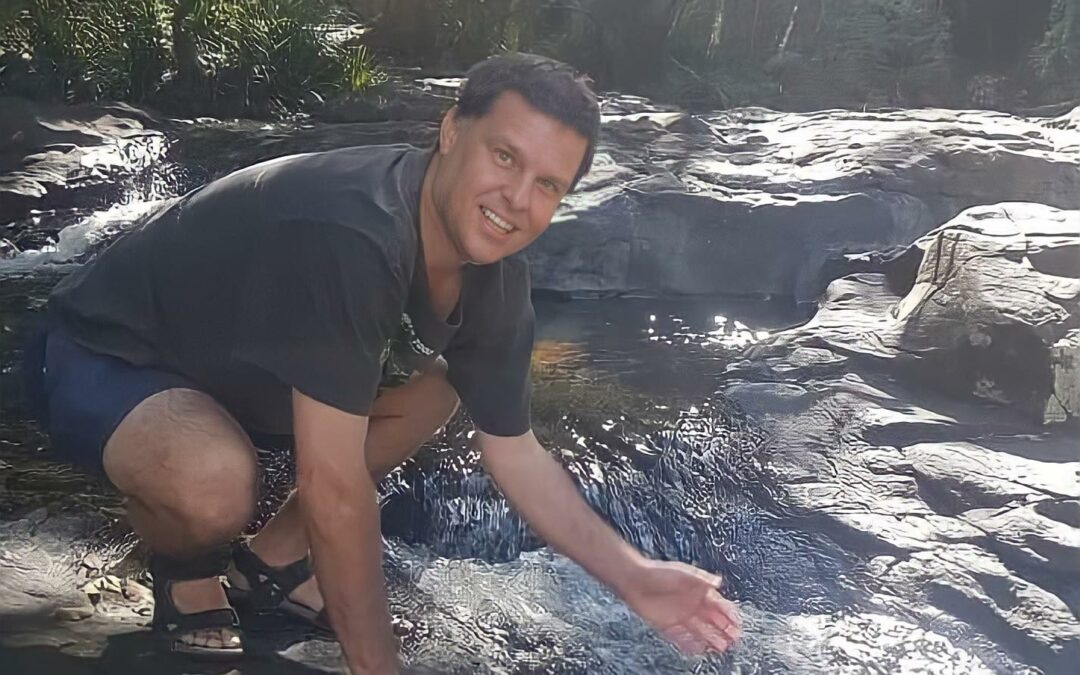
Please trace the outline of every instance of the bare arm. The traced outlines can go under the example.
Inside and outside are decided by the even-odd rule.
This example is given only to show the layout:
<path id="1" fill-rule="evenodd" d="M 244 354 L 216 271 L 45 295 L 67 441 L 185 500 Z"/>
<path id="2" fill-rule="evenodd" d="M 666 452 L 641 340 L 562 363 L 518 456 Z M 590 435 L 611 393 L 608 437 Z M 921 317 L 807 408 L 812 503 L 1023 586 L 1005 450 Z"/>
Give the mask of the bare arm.
<path id="1" fill-rule="evenodd" d="M 296 442 L 298 496 L 308 536 L 313 562 L 328 614 L 353 675 L 397 673 L 397 646 L 392 631 L 382 572 L 382 544 L 376 491 L 366 467 L 364 447 L 369 418 L 347 414 L 293 390 L 294 431 Z"/>
<path id="2" fill-rule="evenodd" d="M 625 541 L 594 512 L 581 496 L 569 475 L 540 445 L 532 433 L 510 438 L 478 433 L 483 464 L 510 502 L 536 532 L 552 546 L 572 559 L 609 587 L 632 609 L 666 638 L 688 653 L 724 650 L 741 636 L 741 620 L 736 606 L 719 594 L 720 577 L 683 563 L 650 560 Z"/>
<path id="3" fill-rule="evenodd" d="M 635 575 L 647 561 L 636 549 L 624 540 L 590 508 L 581 496 L 569 475 L 542 447 L 531 432 L 519 437 L 496 437 L 479 432 L 483 464 L 511 504 L 546 542 L 576 562 L 623 598 Z"/>

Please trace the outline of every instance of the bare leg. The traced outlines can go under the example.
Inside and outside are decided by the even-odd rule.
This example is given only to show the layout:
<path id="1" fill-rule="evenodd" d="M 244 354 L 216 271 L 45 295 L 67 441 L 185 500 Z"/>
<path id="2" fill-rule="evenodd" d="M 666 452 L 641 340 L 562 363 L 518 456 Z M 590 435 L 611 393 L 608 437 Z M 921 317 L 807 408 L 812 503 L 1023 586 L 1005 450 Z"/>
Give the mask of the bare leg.
<path id="1" fill-rule="evenodd" d="M 125 497 L 129 520 L 138 535 L 156 552 L 177 555 L 196 553 L 227 542 L 236 537 L 252 517 L 256 496 L 256 465 L 254 451 L 244 431 L 214 400 L 200 391 L 173 389 L 157 393 L 139 404 L 124 419 L 106 444 L 103 459 L 107 476 Z M 229 606 L 217 579 L 174 582 L 172 596 L 179 612 L 190 613 Z M 231 629 L 214 629 L 195 633 L 180 639 L 204 647 L 238 647 L 238 636 Z"/>
<path id="2" fill-rule="evenodd" d="M 394 468 L 413 455 L 455 412 L 458 401 L 456 394 L 445 378 L 445 367 L 440 363 L 424 373 L 415 376 L 407 383 L 383 393 L 374 403 L 365 446 L 368 469 L 377 483 Z M 308 545 L 298 501 L 294 492 L 278 512 L 250 542 L 251 550 L 267 564 L 277 567 L 289 564 L 307 555 Z M 294 600 L 317 610 L 323 605 L 314 577 L 289 595 Z"/>

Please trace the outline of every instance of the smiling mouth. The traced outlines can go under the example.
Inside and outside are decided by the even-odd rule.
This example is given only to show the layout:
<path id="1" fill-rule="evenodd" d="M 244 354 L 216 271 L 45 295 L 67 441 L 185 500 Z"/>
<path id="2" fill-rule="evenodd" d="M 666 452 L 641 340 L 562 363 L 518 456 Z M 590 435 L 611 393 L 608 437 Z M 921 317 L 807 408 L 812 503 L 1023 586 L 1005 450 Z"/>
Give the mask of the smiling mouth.
<path id="1" fill-rule="evenodd" d="M 504 220 L 492 211 L 481 205 L 480 209 L 487 221 L 500 231 L 508 234 L 512 232 L 516 229 L 512 224 Z"/>

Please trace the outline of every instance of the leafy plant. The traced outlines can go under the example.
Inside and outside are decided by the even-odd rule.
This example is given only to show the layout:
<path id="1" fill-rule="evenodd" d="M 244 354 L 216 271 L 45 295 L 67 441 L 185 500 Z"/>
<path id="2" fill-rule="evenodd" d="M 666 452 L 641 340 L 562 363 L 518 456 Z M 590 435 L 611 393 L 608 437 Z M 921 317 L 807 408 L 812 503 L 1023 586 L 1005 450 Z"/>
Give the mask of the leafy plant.
<path id="1" fill-rule="evenodd" d="M 4 15 L 6 21 L 0 28 L 0 46 L 6 55 L 16 55 L 28 63 L 31 73 L 39 78 L 39 84 L 47 97 L 68 100 L 79 98 L 129 98 L 139 100 L 147 97 L 160 85 L 167 63 L 161 5 L 158 0 L 29 0 L 21 10 Z"/>
<path id="2" fill-rule="evenodd" d="M 344 73 L 346 88 L 350 91 L 361 91 L 367 88 L 385 82 L 385 76 L 377 67 L 374 56 L 370 50 L 364 45 L 340 47 L 344 52 L 342 59 L 344 66 Z"/>
<path id="3" fill-rule="evenodd" d="M 17 9 L 6 5 L 0 15 L 0 63 L 25 69 L 20 93 L 70 101 L 116 98 L 138 101 L 157 100 L 164 89 L 170 100 L 194 107 L 224 108 L 237 114 L 270 115 L 295 110 L 335 90 L 360 90 L 382 79 L 371 53 L 362 45 L 336 42 L 327 38 L 327 21 L 337 16 L 326 0 L 21 0 Z M 4 76 L 0 88 L 12 79 Z"/>

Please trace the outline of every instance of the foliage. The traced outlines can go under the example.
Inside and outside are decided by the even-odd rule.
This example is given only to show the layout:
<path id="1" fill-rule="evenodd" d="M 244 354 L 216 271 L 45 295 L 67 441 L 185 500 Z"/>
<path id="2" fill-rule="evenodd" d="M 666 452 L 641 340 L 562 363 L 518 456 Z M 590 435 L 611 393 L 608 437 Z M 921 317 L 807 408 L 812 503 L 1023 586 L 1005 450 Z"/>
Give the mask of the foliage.
<path id="1" fill-rule="evenodd" d="M 315 0 L 197 0 L 181 26 L 193 39 L 213 96 L 243 100 L 245 112 L 278 114 L 301 107 L 313 97 L 320 98 L 328 92 L 341 89 L 360 90 L 374 83 L 379 79 L 371 55 L 362 45 L 344 45 L 331 42 L 325 35 L 329 7 Z"/>
<path id="2" fill-rule="evenodd" d="M 21 11 L 7 14 L 8 23 L 0 30 L 0 46 L 6 55 L 21 58 L 36 76 L 45 96 L 67 100 L 78 98 L 144 98 L 160 83 L 167 61 L 161 6 L 156 0 L 30 0 Z"/>
<path id="3" fill-rule="evenodd" d="M 40 91 L 28 93 L 70 101 L 109 98 L 158 102 L 185 102 L 190 106 L 262 116 L 294 110 L 333 91 L 362 89 L 379 81 L 380 74 L 369 51 L 364 46 L 330 38 L 330 19 L 344 20 L 322 0 L 21 0 L 22 8 L 0 14 L 0 46 L 8 63 L 17 57 L 29 71 L 25 81 L 37 81 Z"/>

